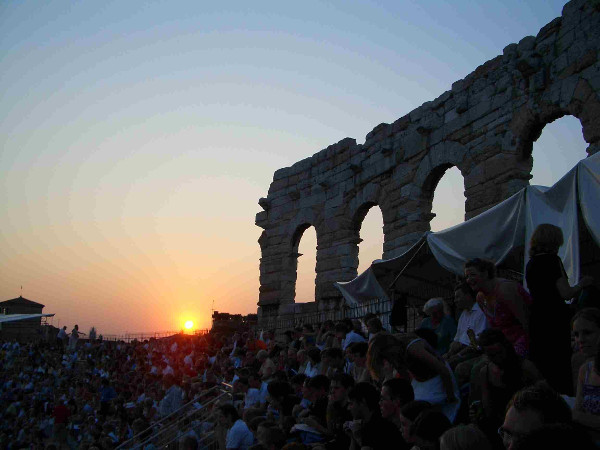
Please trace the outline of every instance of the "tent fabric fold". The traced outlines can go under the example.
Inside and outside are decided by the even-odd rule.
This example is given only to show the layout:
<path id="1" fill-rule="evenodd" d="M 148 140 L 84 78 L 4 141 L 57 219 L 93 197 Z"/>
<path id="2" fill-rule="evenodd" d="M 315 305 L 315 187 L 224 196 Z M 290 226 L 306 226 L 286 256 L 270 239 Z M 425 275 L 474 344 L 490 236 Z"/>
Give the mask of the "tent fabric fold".
<path id="1" fill-rule="evenodd" d="M 397 280 L 399 285 L 396 289 L 405 290 L 407 282 L 435 284 L 435 278 L 448 282 L 449 278 L 462 275 L 464 262 L 477 257 L 492 260 L 498 265 L 506 261 L 508 256 L 517 251 L 524 252 L 523 260 L 519 260 L 521 264 L 528 261 L 528 242 L 535 228 L 541 223 L 550 223 L 562 228 L 565 243 L 559 252 L 571 284 L 575 284 L 580 278 L 579 258 L 580 254 L 578 212 L 596 244 L 600 245 L 600 193 L 600 153 L 582 160 L 552 187 L 529 186 L 474 218 L 453 227 L 437 232 L 426 232 L 422 238 L 403 254 L 393 259 L 375 261 L 367 270 L 351 281 L 333 283 L 341 292 L 347 304 L 354 305 L 373 299 L 386 299 L 390 284 L 390 274 L 395 274 L 391 279 L 398 279 L 398 274 L 406 272 L 406 277 Z M 421 257 L 415 267 L 409 272 L 406 265 L 415 258 L 417 252 L 422 253 L 422 240 L 426 241 L 427 253 L 431 254 L 434 261 L 428 261 L 426 256 Z M 524 266 L 511 268 L 524 274 Z M 442 275 L 442 269 L 448 273 Z"/>

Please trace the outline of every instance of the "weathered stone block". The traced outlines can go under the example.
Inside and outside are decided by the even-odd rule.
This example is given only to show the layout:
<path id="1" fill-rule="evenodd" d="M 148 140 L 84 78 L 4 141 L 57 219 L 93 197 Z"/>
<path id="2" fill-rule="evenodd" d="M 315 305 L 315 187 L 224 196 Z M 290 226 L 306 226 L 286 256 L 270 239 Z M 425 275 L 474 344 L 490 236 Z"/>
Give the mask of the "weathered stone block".
<path id="1" fill-rule="evenodd" d="M 421 106 L 410 112 L 410 118 L 411 122 L 417 122 L 422 118 L 424 111 L 428 108 L 425 108 Z"/>
<path id="2" fill-rule="evenodd" d="M 526 52 L 534 50 L 536 42 L 536 38 L 533 36 L 526 36 L 520 40 L 517 46 L 517 49 L 520 54 L 522 54 Z"/>
<path id="3" fill-rule="evenodd" d="M 268 193 L 270 194 L 273 192 L 275 192 L 285 188 L 288 186 L 288 182 L 287 178 L 281 178 L 283 179 L 276 180 L 271 183 Z"/>
<path id="4" fill-rule="evenodd" d="M 402 145 L 404 149 L 404 154 L 406 160 L 417 154 L 421 152 L 424 148 L 425 141 L 423 136 L 419 134 L 416 130 L 407 130 L 407 133 L 402 141 Z"/>
<path id="5" fill-rule="evenodd" d="M 452 93 L 456 94 L 464 90 L 465 88 L 465 81 L 463 80 L 458 80 L 452 84 L 451 89 Z"/>
<path id="6" fill-rule="evenodd" d="M 540 29 L 536 37 L 536 41 L 539 42 L 544 40 L 551 36 L 556 35 L 560 29 L 562 22 L 562 17 L 557 17 L 546 25 Z"/>
<path id="7" fill-rule="evenodd" d="M 263 229 L 266 225 L 266 223 L 268 219 L 268 214 L 266 211 L 262 211 L 258 213 L 257 213 L 255 217 L 255 224 Z"/>
<path id="8" fill-rule="evenodd" d="M 447 123 L 452 121 L 458 118 L 459 116 L 458 111 L 457 113 L 456 108 L 445 113 L 444 118 L 444 123 Z"/>

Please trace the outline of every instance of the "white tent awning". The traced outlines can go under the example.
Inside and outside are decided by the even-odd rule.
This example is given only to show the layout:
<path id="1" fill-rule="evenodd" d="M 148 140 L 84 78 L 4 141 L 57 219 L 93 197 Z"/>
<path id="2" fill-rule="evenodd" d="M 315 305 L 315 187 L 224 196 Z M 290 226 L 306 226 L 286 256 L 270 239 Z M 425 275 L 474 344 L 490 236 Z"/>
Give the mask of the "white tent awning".
<path id="1" fill-rule="evenodd" d="M 578 206 L 585 224 L 596 244 L 600 245 L 600 163 L 600 153 L 582 160 L 552 187 L 528 186 L 504 201 L 481 214 L 463 223 L 436 233 L 429 232 L 404 254 L 389 260 L 377 260 L 364 272 L 352 281 L 334 283 L 349 304 L 357 304 L 367 300 L 386 297 L 386 288 L 380 282 L 383 275 L 394 271 L 398 273 L 405 268 L 425 241 L 439 266 L 456 275 L 462 275 L 464 262 L 475 257 L 489 259 L 500 265 L 515 248 L 523 247 L 525 252 L 525 264 L 528 260 L 528 243 L 534 229 L 541 223 L 550 223 L 562 228 L 565 241 L 559 252 L 571 284 L 575 284 L 580 279 L 579 262 L 579 239 Z M 422 276 L 426 279 L 430 274 L 423 270 Z M 519 270 L 524 272 L 524 266 Z"/>

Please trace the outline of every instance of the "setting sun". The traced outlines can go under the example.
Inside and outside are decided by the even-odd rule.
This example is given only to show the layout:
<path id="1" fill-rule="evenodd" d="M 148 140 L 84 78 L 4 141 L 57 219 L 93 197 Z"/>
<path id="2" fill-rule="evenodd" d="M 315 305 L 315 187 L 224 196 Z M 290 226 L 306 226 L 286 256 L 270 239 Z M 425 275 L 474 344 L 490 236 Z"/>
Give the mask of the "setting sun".
<path id="1" fill-rule="evenodd" d="M 192 329 L 193 325 L 193 321 L 189 320 L 190 321 L 186 321 L 184 325 L 187 330 Z"/>

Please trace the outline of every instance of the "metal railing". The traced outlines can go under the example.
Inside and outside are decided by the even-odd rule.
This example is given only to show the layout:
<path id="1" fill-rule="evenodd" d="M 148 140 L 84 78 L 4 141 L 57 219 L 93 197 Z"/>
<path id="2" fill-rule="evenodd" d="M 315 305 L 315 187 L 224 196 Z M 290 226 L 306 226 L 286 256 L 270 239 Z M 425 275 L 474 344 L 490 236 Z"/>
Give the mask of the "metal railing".
<path id="1" fill-rule="evenodd" d="M 206 391 L 205 391 L 177 410 L 154 423 L 148 428 L 118 446 L 116 450 L 125 449 L 142 449 L 151 444 L 157 448 L 178 448 L 179 441 L 193 430 L 198 439 L 199 448 L 212 450 L 218 448 L 218 443 L 210 422 L 213 414 L 213 408 L 220 401 L 231 398 L 232 394 L 232 386 L 226 383 L 221 383 Z M 208 401 L 203 402 L 207 397 Z"/>
<path id="2" fill-rule="evenodd" d="M 385 329 L 391 329 L 390 324 L 390 315 L 392 311 L 393 303 L 390 299 L 375 299 L 356 305 L 346 305 L 309 312 L 299 312 L 277 315 L 263 316 L 260 323 L 260 328 L 270 330 L 275 330 L 276 334 L 280 334 L 289 329 L 306 324 L 315 325 L 320 324 L 327 320 L 339 321 L 347 318 L 352 319 L 360 319 L 368 313 L 374 313 L 381 320 L 382 324 Z M 406 331 L 412 331 L 418 327 L 422 318 L 420 313 L 421 309 L 421 305 L 406 305 Z"/>
<path id="3" fill-rule="evenodd" d="M 118 335 L 116 334 L 102 335 L 102 340 L 107 341 L 121 341 L 129 343 L 135 340 L 140 342 L 154 338 L 157 339 L 174 336 L 182 334 L 186 336 L 196 336 L 208 334 L 210 330 L 204 329 L 206 330 L 196 330 L 190 334 L 179 331 L 143 332 L 145 333 L 127 333 Z"/>

